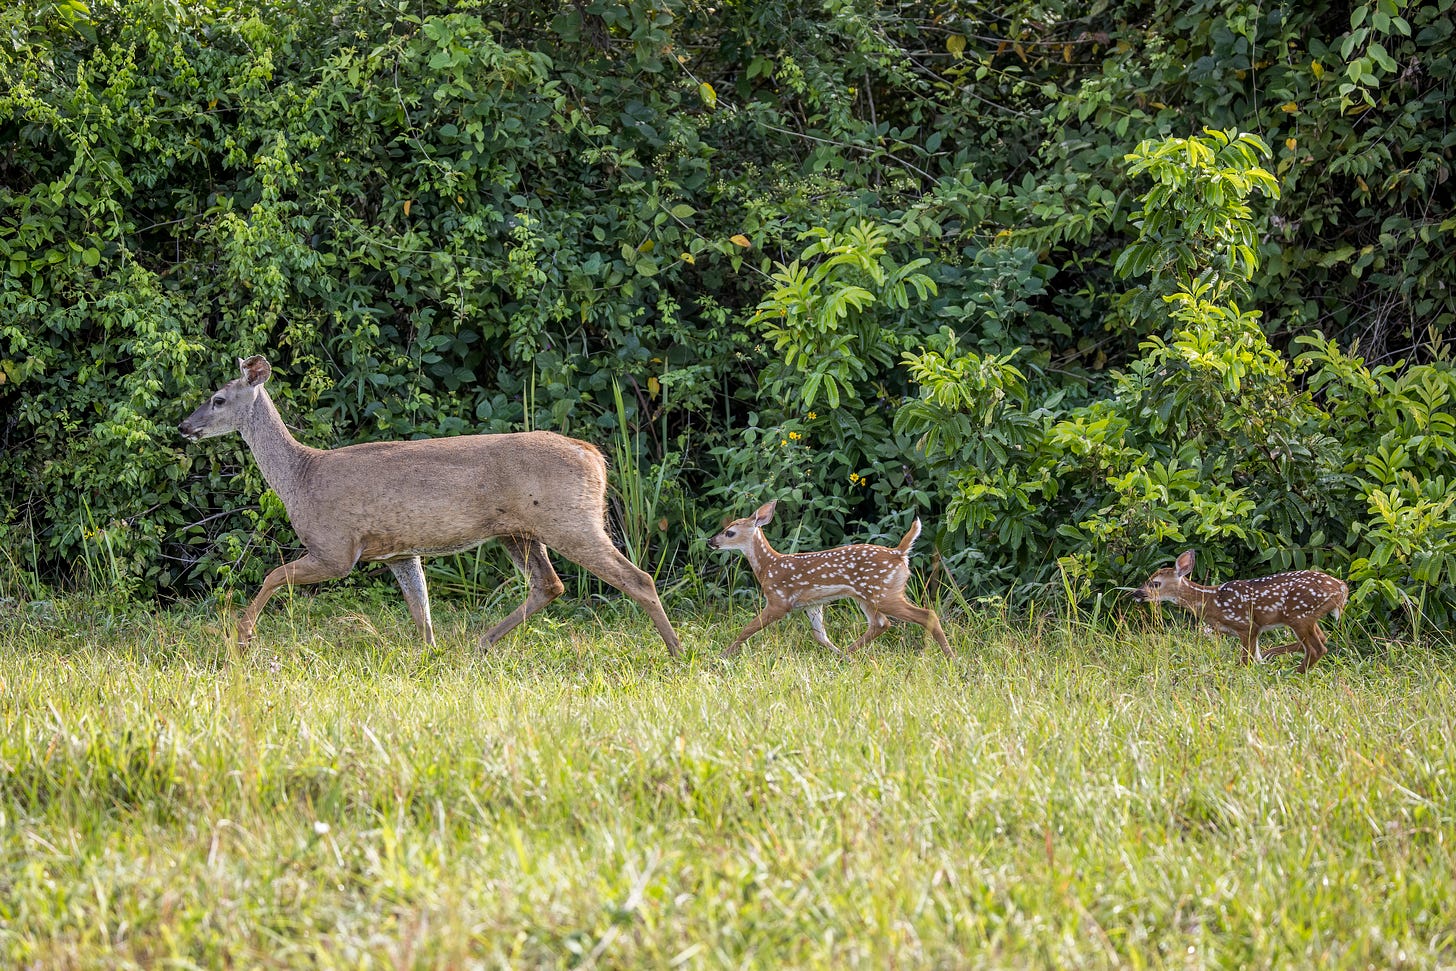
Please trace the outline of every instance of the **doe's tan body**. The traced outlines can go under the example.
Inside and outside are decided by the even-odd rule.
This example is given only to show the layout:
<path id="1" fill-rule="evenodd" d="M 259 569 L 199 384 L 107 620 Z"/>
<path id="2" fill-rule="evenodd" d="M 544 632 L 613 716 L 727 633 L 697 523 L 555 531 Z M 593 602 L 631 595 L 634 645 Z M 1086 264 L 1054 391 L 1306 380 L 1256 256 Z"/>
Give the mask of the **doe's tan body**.
<path id="1" fill-rule="evenodd" d="M 680 643 L 663 610 L 652 579 L 616 550 L 605 530 L 606 463 L 593 445 L 547 431 L 361 444 L 326 451 L 305 446 L 291 437 L 264 387 L 272 369 L 261 355 L 240 361 L 241 376 L 223 386 L 178 427 L 192 441 L 236 431 L 245 439 L 270 487 L 279 495 L 308 553 L 271 571 L 239 621 L 239 640 L 245 644 L 253 634 L 258 614 L 275 591 L 284 585 L 316 582 L 346 576 L 359 561 L 382 561 L 393 571 L 424 641 L 435 643 L 422 557 L 464 551 L 495 537 L 501 540 L 513 562 L 529 576 L 528 599 L 482 637 L 482 647 L 493 643 L 565 591 L 546 554 L 549 546 L 629 595 L 645 609 L 674 657 Z"/>

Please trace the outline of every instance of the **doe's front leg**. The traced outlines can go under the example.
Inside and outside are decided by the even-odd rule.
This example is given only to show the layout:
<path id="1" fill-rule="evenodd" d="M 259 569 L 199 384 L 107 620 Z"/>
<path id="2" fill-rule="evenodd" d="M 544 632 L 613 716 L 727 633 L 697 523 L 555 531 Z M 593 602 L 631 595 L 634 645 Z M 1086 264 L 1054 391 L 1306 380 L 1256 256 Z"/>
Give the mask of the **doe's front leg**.
<path id="1" fill-rule="evenodd" d="M 278 589 L 286 585 L 308 584 L 343 577 L 353 569 L 353 560 L 343 567 L 337 562 L 329 562 L 310 552 L 271 571 L 265 579 L 258 593 L 246 607 L 238 625 L 239 647 L 245 647 L 253 636 L 258 615 L 266 603 Z"/>

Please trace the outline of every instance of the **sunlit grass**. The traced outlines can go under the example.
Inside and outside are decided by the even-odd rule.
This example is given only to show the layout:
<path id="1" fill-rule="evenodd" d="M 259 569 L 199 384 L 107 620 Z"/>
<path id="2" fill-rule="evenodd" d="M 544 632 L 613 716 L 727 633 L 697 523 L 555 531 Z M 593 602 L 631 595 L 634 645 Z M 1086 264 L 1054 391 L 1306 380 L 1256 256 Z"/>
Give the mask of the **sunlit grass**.
<path id="1" fill-rule="evenodd" d="M 85 600 L 7 606 L 0 625 L 0 960 L 17 967 L 194 966 L 448 967 L 521 965 L 662 966 L 1433 966 L 1455 962 L 1456 702 L 1448 647 L 1336 646 L 1308 677 L 1286 665 L 1237 668 L 1233 643 L 1202 638 L 1177 621 L 1112 631 L 965 617 L 947 624 L 958 658 L 920 649 L 919 630 L 894 631 L 849 661 L 814 646 L 800 617 L 765 631 L 730 663 L 716 655 L 748 617 L 675 618 L 689 654 L 673 663 L 645 619 L 629 608 L 596 620 L 578 606 L 549 611 L 486 655 L 474 649 L 485 615 L 439 607 L 436 650 L 417 645 L 402 606 L 347 594 L 279 600 L 246 656 L 228 647 L 226 621 L 201 611 L 117 613 Z"/>

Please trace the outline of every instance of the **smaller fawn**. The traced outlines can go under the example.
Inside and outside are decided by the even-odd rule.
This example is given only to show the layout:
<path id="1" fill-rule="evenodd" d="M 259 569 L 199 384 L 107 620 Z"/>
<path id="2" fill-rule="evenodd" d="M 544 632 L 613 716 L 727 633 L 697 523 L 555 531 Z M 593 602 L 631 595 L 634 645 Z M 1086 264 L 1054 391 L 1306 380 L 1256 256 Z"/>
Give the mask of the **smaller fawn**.
<path id="1" fill-rule="evenodd" d="M 806 610 L 815 639 L 824 646 L 844 654 L 826 634 L 823 623 L 824 604 L 847 597 L 856 601 L 869 624 L 866 631 L 849 649 L 856 652 L 889 628 L 892 617 L 923 625 L 947 656 L 953 656 L 936 612 L 916 606 L 903 595 L 909 575 L 909 551 L 922 529 L 917 518 L 896 548 L 861 543 L 817 552 L 780 554 L 771 547 L 760 531 L 772 518 L 776 504 L 773 500 L 759 508 L 752 517 L 735 520 L 707 542 L 711 548 L 743 551 L 767 599 L 767 605 L 724 652 L 728 656 L 734 655 L 749 637 L 793 611 Z"/>
<path id="2" fill-rule="evenodd" d="M 1349 597 L 1346 583 L 1328 574 L 1312 570 L 1288 572 L 1251 580 L 1232 580 L 1211 588 L 1189 580 L 1196 554 L 1191 549 L 1178 556 L 1175 566 L 1158 569 L 1132 596 L 1142 602 L 1171 601 L 1184 606 L 1215 631 L 1238 637 L 1242 643 L 1241 664 L 1303 650 L 1304 656 L 1298 669 L 1302 674 L 1327 653 L 1326 636 L 1317 622 L 1329 613 L 1337 620 Z M 1285 625 L 1293 630 L 1296 640 L 1261 653 L 1257 642 L 1262 631 Z"/>

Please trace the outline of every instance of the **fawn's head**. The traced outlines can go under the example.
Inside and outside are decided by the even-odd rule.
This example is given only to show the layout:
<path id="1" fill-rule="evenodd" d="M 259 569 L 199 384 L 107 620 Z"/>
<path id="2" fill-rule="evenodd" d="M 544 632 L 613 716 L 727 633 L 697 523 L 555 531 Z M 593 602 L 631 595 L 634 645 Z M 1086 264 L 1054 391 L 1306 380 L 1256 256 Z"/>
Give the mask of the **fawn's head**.
<path id="1" fill-rule="evenodd" d="M 762 527 L 771 521 L 777 501 L 770 501 L 762 506 L 750 517 L 734 520 L 726 524 L 720 532 L 708 540 L 708 547 L 715 549 L 741 550 L 745 551 L 752 547 L 754 538 Z"/>
<path id="2" fill-rule="evenodd" d="M 264 383 L 271 373 L 271 367 L 263 356 L 255 355 L 246 359 L 239 359 L 241 376 L 227 383 L 212 394 L 208 400 L 178 425 L 179 432 L 188 440 L 195 441 L 240 430 Z"/>
<path id="3" fill-rule="evenodd" d="M 1173 567 L 1163 567 L 1153 573 L 1143 585 L 1132 593 L 1133 598 L 1141 602 L 1168 601 L 1179 601 L 1179 591 L 1185 590 L 1185 582 L 1191 573 L 1195 558 L 1195 551 L 1189 550 L 1181 554 Z"/>

